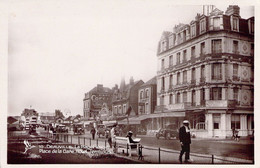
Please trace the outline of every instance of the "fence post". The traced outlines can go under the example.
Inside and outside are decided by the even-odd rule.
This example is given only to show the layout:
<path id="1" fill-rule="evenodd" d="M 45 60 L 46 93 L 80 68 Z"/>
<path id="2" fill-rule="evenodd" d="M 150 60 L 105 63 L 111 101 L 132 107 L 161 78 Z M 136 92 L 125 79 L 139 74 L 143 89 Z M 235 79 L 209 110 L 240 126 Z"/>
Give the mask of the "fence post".
<path id="1" fill-rule="evenodd" d="M 105 149 L 106 147 L 106 139 L 105 141 Z"/>
<path id="2" fill-rule="evenodd" d="M 85 136 L 84 138 L 84 146 L 85 144 Z"/>
<path id="3" fill-rule="evenodd" d="M 78 143 L 80 146 L 80 137 L 78 135 Z"/>
<path id="4" fill-rule="evenodd" d="M 161 161 L 160 160 L 160 147 L 159 150 L 159 165 Z"/>
<path id="5" fill-rule="evenodd" d="M 91 137 L 90 139 L 90 147 L 91 145 Z"/>
<path id="6" fill-rule="evenodd" d="M 214 164 L 214 155 L 212 155 L 212 164 Z"/>
<path id="7" fill-rule="evenodd" d="M 98 138 L 97 140 L 97 148 L 98 146 Z"/>
<path id="8" fill-rule="evenodd" d="M 128 155 L 128 148 L 129 150 L 128 142 L 127 144 L 127 157 Z"/>

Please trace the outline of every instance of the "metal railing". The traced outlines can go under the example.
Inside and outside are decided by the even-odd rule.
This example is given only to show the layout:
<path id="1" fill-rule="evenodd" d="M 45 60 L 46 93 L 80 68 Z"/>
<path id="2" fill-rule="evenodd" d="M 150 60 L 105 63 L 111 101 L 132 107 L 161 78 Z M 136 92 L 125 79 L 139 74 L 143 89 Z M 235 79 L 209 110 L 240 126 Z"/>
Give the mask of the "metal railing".
<path id="1" fill-rule="evenodd" d="M 137 153 L 138 160 L 140 159 L 145 162 L 150 163 L 179 163 L 179 157 L 180 151 L 174 150 L 169 149 L 146 146 L 141 145 L 139 148 L 141 149 L 141 155 Z M 106 147 L 111 147 L 106 139 L 99 139 L 97 138 L 94 140 L 90 138 L 82 137 L 76 135 L 64 134 L 53 134 L 48 132 L 48 133 L 44 134 L 49 138 L 53 140 L 60 141 L 73 144 L 84 145 L 103 147 L 108 148 Z M 194 163 L 197 164 L 253 164 L 253 161 L 249 160 L 239 159 L 229 159 L 222 157 L 217 156 L 208 154 L 198 154 L 190 153 L 190 156 L 196 160 Z M 126 149 L 126 153 L 128 156 L 128 149 Z M 123 154 L 125 154 L 124 152 L 123 150 Z M 137 156 L 133 156 L 131 157 L 135 157 Z"/>

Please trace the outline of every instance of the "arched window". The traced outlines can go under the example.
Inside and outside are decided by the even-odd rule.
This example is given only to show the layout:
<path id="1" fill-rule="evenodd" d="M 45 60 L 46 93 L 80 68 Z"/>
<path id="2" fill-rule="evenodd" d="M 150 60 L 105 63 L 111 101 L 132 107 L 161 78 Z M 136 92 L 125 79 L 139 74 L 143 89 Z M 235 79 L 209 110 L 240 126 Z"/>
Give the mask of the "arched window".
<path id="1" fill-rule="evenodd" d="M 149 96 L 149 90 L 147 89 L 145 93 L 147 99 Z"/>
<path id="2" fill-rule="evenodd" d="M 140 94 L 140 99 L 143 99 L 143 91 L 141 91 Z"/>

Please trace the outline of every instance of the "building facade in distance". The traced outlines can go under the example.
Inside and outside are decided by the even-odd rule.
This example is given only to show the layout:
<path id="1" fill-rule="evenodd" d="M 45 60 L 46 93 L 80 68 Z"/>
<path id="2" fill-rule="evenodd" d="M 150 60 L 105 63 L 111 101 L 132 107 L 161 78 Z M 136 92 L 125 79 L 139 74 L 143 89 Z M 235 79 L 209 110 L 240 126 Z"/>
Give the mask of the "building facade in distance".
<path id="1" fill-rule="evenodd" d="M 157 89 L 158 95 L 155 113 L 169 113 L 180 114 L 179 117 L 161 118 L 159 122 L 160 127 L 164 127 L 165 123 L 174 122 L 181 124 L 183 119 L 189 119 L 193 133 L 198 137 L 225 137 L 232 136 L 232 128 L 239 130 L 239 136 L 247 136 L 253 134 L 254 124 L 253 116 L 254 112 L 254 37 L 254 17 L 247 19 L 241 19 L 239 6 L 229 6 L 225 13 L 216 8 L 208 15 L 198 14 L 190 24 L 180 24 L 174 27 L 173 32 L 164 32 L 159 43 L 157 57 L 158 61 L 157 84 Z"/>
<path id="2" fill-rule="evenodd" d="M 125 82 L 124 77 L 121 81 L 120 88 L 118 88 L 117 84 L 113 89 L 114 91 L 112 101 L 112 114 L 116 120 L 117 119 L 123 118 L 127 116 L 127 111 L 131 106 L 130 115 L 136 116 L 137 114 L 138 116 L 138 90 L 140 86 L 144 83 L 142 80 L 134 81 L 133 77 L 131 77 L 129 83 L 130 84 L 125 84 Z"/>
<path id="3" fill-rule="evenodd" d="M 99 84 L 87 93 L 85 93 L 85 96 L 83 100 L 83 117 L 87 119 L 97 119 L 97 118 L 99 115 L 99 113 L 105 103 L 109 109 L 111 109 L 112 97 L 112 90 L 109 88 L 105 87 L 104 88 L 102 84 Z"/>

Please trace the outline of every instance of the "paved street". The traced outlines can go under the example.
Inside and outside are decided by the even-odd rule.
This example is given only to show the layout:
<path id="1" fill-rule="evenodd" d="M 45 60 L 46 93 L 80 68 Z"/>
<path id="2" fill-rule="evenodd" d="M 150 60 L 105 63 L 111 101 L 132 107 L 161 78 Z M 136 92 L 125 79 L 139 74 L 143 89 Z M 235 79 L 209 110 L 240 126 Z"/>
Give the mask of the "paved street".
<path id="1" fill-rule="evenodd" d="M 192 153 L 194 153 L 212 155 L 227 157 L 241 158 L 242 159 L 253 160 L 254 158 L 254 145 L 252 140 L 240 140 L 240 142 L 237 142 L 233 140 L 223 139 L 192 139 L 191 150 Z M 179 140 L 174 139 L 168 140 L 162 139 L 164 138 L 158 139 L 154 138 L 156 137 L 140 136 L 136 136 L 141 138 L 141 144 L 146 147 L 162 148 L 166 149 L 170 149 L 179 151 L 180 147 Z M 99 141 L 95 140 L 90 142 L 91 137 L 90 133 L 87 132 L 86 134 L 82 135 L 73 135 L 72 142 L 76 144 L 78 143 L 78 137 L 80 137 L 80 143 L 83 144 L 84 142 L 84 136 L 85 138 L 85 144 L 97 145 L 97 142 L 99 146 L 108 146 L 108 143 L 104 144 L 106 139 L 104 137 L 96 138 Z M 69 136 L 69 141 L 71 141 L 70 137 Z"/>

